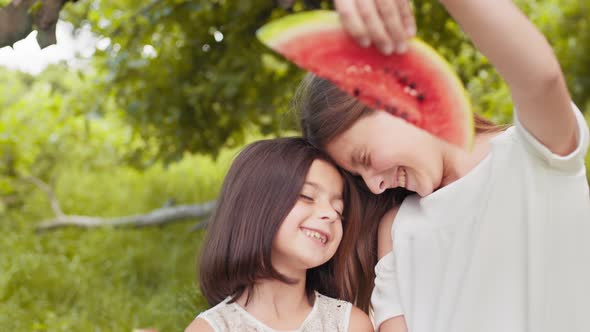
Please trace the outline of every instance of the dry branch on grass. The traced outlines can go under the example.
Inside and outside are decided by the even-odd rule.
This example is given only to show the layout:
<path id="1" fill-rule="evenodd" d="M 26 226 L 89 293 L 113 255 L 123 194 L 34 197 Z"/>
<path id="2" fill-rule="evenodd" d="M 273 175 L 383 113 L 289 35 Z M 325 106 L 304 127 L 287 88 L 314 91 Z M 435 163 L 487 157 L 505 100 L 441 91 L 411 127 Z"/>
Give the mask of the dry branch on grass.
<path id="1" fill-rule="evenodd" d="M 50 186 L 38 178 L 29 176 L 24 179 L 32 183 L 44 191 L 50 201 L 51 206 L 55 216 L 54 218 L 42 221 L 36 228 L 38 232 L 47 231 L 65 227 L 93 228 L 102 227 L 143 227 L 161 225 L 177 221 L 195 218 L 202 218 L 210 214 L 213 210 L 215 206 L 216 201 L 211 201 L 199 204 L 180 205 L 160 208 L 145 214 L 140 214 L 128 216 L 107 218 L 91 216 L 71 215 L 64 214 L 57 198 Z M 196 230 L 206 227 L 206 221 L 201 221 L 191 228 L 191 230 Z"/>

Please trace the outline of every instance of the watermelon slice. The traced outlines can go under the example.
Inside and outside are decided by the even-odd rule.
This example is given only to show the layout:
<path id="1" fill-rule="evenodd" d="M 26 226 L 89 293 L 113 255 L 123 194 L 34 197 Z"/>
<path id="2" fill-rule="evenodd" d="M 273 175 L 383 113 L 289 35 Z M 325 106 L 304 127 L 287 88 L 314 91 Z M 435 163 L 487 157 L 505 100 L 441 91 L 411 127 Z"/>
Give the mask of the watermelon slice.
<path id="1" fill-rule="evenodd" d="M 386 111 L 407 121 L 451 143 L 466 149 L 470 148 L 474 137 L 473 116 L 468 96 L 460 80 L 447 62 L 432 48 L 416 38 L 410 41 L 408 51 L 401 55 L 384 56 L 374 47 L 362 48 L 343 30 L 336 12 L 323 10 L 316 10 L 289 15 L 265 25 L 257 33 L 258 38 L 269 47 L 304 69 L 332 82 L 340 88 L 372 108 Z"/>

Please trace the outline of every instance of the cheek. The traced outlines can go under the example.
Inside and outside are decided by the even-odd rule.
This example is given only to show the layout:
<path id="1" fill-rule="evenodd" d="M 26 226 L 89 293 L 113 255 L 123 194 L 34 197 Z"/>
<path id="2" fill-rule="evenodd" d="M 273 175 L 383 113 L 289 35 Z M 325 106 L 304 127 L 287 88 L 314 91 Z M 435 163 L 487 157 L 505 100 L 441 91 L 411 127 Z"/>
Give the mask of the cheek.
<path id="1" fill-rule="evenodd" d="M 283 221 L 274 237 L 273 242 L 273 250 L 280 252 L 289 252 L 291 247 L 291 241 L 299 230 L 300 225 L 302 220 L 302 213 L 301 209 L 294 207 L 288 215 Z"/>
<path id="2" fill-rule="evenodd" d="M 437 150 L 425 144 L 425 148 L 421 150 L 419 155 L 417 155 L 415 159 L 417 164 L 422 166 L 426 172 L 432 175 L 436 175 L 442 170 L 440 166 L 442 163 L 442 159 L 440 155 Z"/>
<path id="3" fill-rule="evenodd" d="M 333 239 L 338 240 L 334 242 L 337 248 L 337 246 L 339 246 L 342 240 L 343 236 L 343 229 L 342 224 L 339 224 L 335 229 L 334 233 L 335 237 L 335 238 Z"/>
<path id="4" fill-rule="evenodd" d="M 412 140 L 402 139 L 398 137 L 392 137 L 395 135 L 386 135 L 379 138 L 373 138 L 372 148 L 370 150 L 372 166 L 377 170 L 383 171 L 392 167 L 397 166 L 397 164 L 402 163 L 402 160 L 406 159 L 408 152 L 412 152 L 413 148 Z"/>
<path id="5" fill-rule="evenodd" d="M 394 166 L 394 162 L 392 156 L 388 153 L 384 153 L 384 149 L 382 147 L 380 151 L 371 156 L 371 164 L 372 168 L 376 170 L 378 172 L 386 170 Z"/>
<path id="6" fill-rule="evenodd" d="M 302 202 L 297 202 L 285 219 L 282 223 L 279 229 L 279 233 L 282 229 L 289 230 L 293 230 L 299 228 L 299 225 L 304 221 L 308 214 L 306 209 L 305 204 L 301 203 Z"/>

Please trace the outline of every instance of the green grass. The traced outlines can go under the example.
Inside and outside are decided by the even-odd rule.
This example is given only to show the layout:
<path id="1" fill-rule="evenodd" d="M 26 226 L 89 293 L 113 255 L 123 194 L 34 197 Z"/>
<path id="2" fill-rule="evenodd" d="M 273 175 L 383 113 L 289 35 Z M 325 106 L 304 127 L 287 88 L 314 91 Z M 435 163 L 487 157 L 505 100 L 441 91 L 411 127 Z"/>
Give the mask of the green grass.
<path id="1" fill-rule="evenodd" d="M 0 265 L 2 272 L 0 279 L 0 323 L 1 331 L 130 331 L 135 327 L 155 327 L 163 331 L 182 330 L 197 312 L 205 308 L 205 303 L 199 296 L 195 282 L 195 255 L 203 234 L 187 232 L 188 224 L 179 224 L 161 229 L 125 230 L 101 230 L 83 231 L 71 229 L 53 232 L 39 236 L 32 234 L 32 229 L 17 223 L 11 227 L 1 227 L 4 235 L 8 229 L 13 233 L 4 239 L 0 250 L 10 255 L 3 255 Z"/>
<path id="2" fill-rule="evenodd" d="M 198 312 L 206 308 L 206 303 L 198 291 L 196 280 L 196 257 L 204 233 L 188 231 L 197 220 L 144 229 L 63 229 L 36 235 L 34 227 L 39 221 L 53 216 L 46 198 L 42 192 L 35 191 L 20 208 L 0 214 L 0 324 L 0 331 L 130 331 L 134 328 L 151 327 L 163 331 L 182 331 Z M 91 171 L 73 167 L 62 172 L 55 183 L 55 190 L 66 213 L 105 216 L 114 216 L 145 212 L 161 206 L 168 198 L 174 198 L 179 203 L 193 203 L 215 198 L 234 151 L 228 151 L 215 162 L 205 157 L 189 157 L 167 168 L 156 166 L 143 172 L 122 167 Z"/>

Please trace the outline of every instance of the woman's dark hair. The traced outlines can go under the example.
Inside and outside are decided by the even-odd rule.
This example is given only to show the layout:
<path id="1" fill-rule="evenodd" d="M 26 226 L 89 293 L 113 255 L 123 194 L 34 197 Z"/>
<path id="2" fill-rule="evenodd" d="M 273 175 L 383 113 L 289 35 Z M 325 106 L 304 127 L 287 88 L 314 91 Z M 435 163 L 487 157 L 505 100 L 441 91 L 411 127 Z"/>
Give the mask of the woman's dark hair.
<path id="1" fill-rule="evenodd" d="M 357 99 L 342 91 L 329 81 L 310 73 L 304 79 L 300 85 L 294 100 L 294 106 L 299 115 L 301 128 L 304 138 L 317 148 L 324 150 L 327 144 L 351 127 L 357 120 L 376 111 L 366 106 Z M 361 195 L 362 213 L 361 220 L 362 226 L 354 253 L 353 264 L 349 267 L 354 270 L 349 273 L 353 276 L 350 287 L 356 290 L 354 296 L 356 305 L 363 310 L 368 313 L 370 308 L 370 298 L 374 284 L 374 267 L 377 262 L 377 231 L 379 222 L 385 213 L 411 193 L 403 188 L 390 189 L 379 195 L 372 194 L 362 179 L 355 177 L 353 181 Z M 504 130 L 507 126 L 499 126 L 475 113 L 474 118 L 475 130 L 477 134 Z"/>
<path id="2" fill-rule="evenodd" d="M 209 220 L 208 233 L 201 253 L 199 269 L 201 291 L 210 305 L 214 306 L 229 296 L 235 301 L 246 292 L 248 301 L 258 280 L 271 278 L 288 283 L 297 282 L 275 270 L 271 263 L 272 244 L 280 226 L 297 201 L 313 160 L 322 160 L 334 165 L 327 155 L 301 138 L 279 138 L 259 141 L 249 145 L 236 157 L 225 178 L 215 211 Z M 349 261 L 359 230 L 360 205 L 359 196 L 350 182 L 352 177 L 343 174 L 344 188 L 343 237 L 334 257 L 325 264 L 308 270 L 306 277 L 306 292 L 311 304 L 314 297 L 314 290 L 328 296 L 352 301 L 353 291 L 345 284 L 348 280 Z"/>

